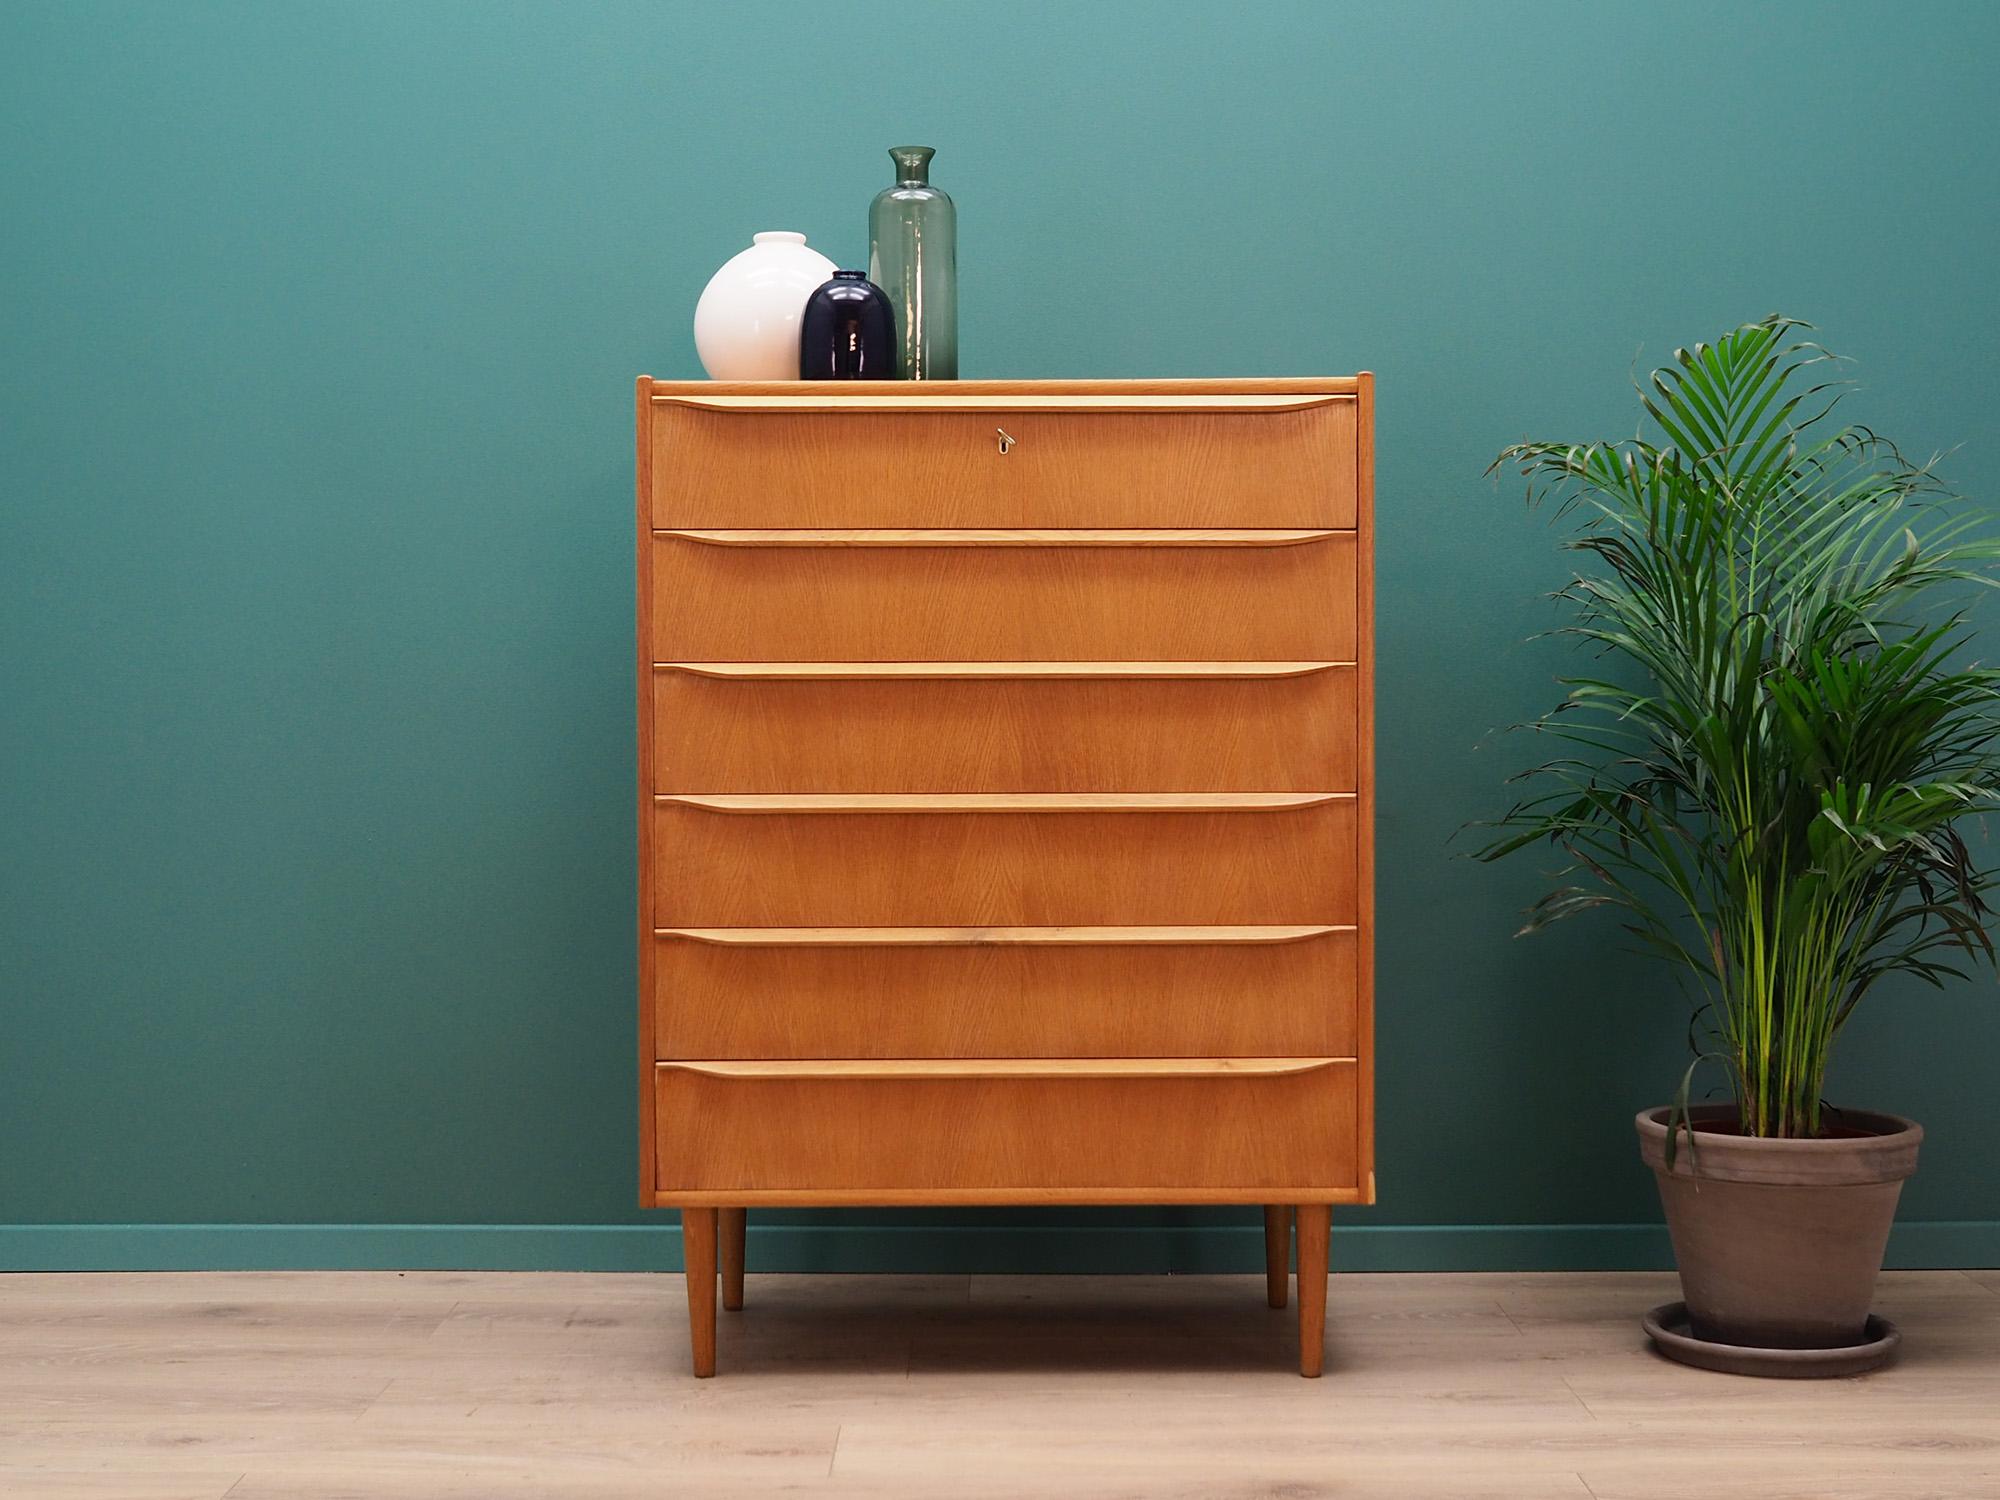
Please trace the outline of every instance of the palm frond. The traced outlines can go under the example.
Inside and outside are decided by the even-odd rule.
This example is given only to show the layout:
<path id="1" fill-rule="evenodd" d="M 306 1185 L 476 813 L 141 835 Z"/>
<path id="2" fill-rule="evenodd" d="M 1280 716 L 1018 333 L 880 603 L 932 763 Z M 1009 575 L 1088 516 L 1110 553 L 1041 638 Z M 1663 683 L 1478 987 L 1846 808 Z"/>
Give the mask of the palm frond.
<path id="1" fill-rule="evenodd" d="M 1519 777 L 1533 791 L 1492 824 L 1478 857 L 1491 860 L 1543 843 L 1562 851 L 1578 881 L 1555 888 L 1529 912 L 1524 934 L 1597 907 L 1619 908 L 1629 938 L 1682 970 L 1711 1020 L 1746 1129 L 1765 1134 L 1815 1134 L 1832 1041 L 1863 996 L 1892 973 L 1939 983 L 1996 960 L 1987 902 L 1995 876 L 1975 863 L 1957 825 L 2000 808 L 2000 672 L 1969 664 L 1962 588 L 1993 585 L 2000 544 L 1991 513 L 1968 506 L 1876 432 L 1833 420 L 1846 388 L 1806 324 L 1775 316 L 1679 351 L 1638 392 L 1652 434 L 1617 443 L 1522 443 L 1502 451 L 1489 471 L 1518 470 L 1532 503 L 1552 503 L 1579 570 L 1554 596 L 1570 613 L 1555 632 L 1593 654 L 1592 670 L 1562 679 L 1562 703 L 1525 728 L 1571 748 Z"/>

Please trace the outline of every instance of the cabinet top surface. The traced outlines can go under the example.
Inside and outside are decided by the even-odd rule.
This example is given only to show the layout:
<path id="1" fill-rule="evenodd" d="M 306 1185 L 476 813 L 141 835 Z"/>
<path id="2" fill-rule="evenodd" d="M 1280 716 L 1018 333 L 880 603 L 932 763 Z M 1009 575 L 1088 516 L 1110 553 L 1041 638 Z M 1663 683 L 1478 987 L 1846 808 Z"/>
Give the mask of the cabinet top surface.
<path id="1" fill-rule="evenodd" d="M 803 396 L 891 396 L 914 399 L 930 397 L 942 400 L 972 396 L 1034 395 L 1042 397 L 1148 395 L 1355 395 L 1366 375 L 1277 378 L 1225 379 L 864 381 L 855 380 L 748 382 L 638 378 L 658 397 Z"/>

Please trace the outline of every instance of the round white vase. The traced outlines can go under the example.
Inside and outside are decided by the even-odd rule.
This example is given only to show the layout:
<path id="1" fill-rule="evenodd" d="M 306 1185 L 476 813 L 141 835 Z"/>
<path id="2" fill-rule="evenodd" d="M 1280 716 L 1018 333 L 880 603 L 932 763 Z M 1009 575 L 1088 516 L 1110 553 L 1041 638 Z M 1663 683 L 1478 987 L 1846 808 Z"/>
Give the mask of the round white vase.
<path id="1" fill-rule="evenodd" d="M 836 263 L 806 245 L 806 235 L 793 232 L 758 232 L 752 246 L 726 261 L 706 285 L 695 310 L 694 331 L 698 354 L 710 379 L 747 381 L 793 380 L 799 378 L 801 315 L 812 292 L 832 278 Z"/>

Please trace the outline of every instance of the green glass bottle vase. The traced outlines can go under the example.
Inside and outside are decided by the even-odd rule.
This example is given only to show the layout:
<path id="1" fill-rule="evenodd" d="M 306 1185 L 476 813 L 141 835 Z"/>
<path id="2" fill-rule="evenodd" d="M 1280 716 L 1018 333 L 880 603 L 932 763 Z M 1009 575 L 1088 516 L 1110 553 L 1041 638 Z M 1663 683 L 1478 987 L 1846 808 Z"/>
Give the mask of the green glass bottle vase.
<path id="1" fill-rule="evenodd" d="M 921 146 L 892 147 L 889 153 L 896 166 L 897 181 L 877 195 L 870 208 L 870 280 L 887 294 L 894 312 L 898 348 L 897 374 L 904 379 L 957 379 L 958 370 L 955 208 L 949 196 L 928 182 L 928 168 L 935 149 Z"/>

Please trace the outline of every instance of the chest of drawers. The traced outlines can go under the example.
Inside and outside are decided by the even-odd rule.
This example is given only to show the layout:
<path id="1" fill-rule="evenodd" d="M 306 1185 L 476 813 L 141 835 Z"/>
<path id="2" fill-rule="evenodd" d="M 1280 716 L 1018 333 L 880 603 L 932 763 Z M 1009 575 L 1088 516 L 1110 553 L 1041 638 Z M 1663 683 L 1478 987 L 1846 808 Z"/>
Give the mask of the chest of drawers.
<path id="1" fill-rule="evenodd" d="M 1302 380 L 728 384 L 638 381 L 640 1202 L 681 1211 L 696 1374 L 714 1370 L 717 1267 L 726 1308 L 741 1307 L 745 1213 L 766 1206 L 933 1204 L 1261 1204 L 1271 1306 L 1283 1307 L 1296 1226 L 1301 1373 L 1320 1371 L 1330 1206 L 1372 1201 L 1372 380 L 1367 376 Z"/>

